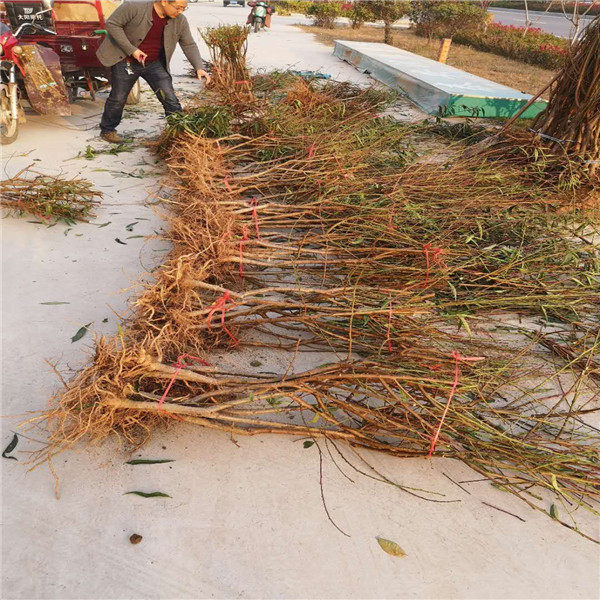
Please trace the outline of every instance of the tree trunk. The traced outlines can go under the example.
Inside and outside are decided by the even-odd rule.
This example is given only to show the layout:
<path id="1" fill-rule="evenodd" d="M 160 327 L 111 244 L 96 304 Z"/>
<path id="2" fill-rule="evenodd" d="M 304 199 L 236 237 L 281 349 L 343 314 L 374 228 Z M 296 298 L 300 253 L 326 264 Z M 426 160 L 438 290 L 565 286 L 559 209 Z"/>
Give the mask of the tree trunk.
<path id="1" fill-rule="evenodd" d="M 392 32 L 391 23 L 389 22 L 385 22 L 384 25 L 384 43 L 392 45 Z"/>

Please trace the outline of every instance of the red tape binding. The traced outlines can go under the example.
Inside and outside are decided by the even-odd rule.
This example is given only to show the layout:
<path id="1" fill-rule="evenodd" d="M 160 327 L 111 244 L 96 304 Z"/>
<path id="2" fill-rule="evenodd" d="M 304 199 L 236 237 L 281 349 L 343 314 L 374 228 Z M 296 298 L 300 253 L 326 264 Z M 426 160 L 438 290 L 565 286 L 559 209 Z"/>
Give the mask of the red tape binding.
<path id="1" fill-rule="evenodd" d="M 212 331 L 212 317 L 217 311 L 221 311 L 221 316 L 220 320 L 223 329 L 237 346 L 239 341 L 229 330 L 225 325 L 225 315 L 227 308 L 227 303 L 230 299 L 230 293 L 228 289 L 222 296 L 218 298 L 211 308 L 206 319 L 208 329 Z"/>
<path id="2" fill-rule="evenodd" d="M 434 434 L 431 439 L 428 457 L 431 458 L 434 452 L 441 430 L 452 400 L 454 396 L 460 380 L 460 362 L 474 362 L 484 360 L 484 357 L 462 357 L 457 351 L 453 351 L 452 356 L 455 362 L 454 369 L 454 377 L 452 385 L 442 416 Z"/>
<path id="3" fill-rule="evenodd" d="M 177 362 L 172 365 L 176 369 L 174 374 L 161 397 L 158 404 L 158 410 L 162 412 L 162 406 L 172 386 L 173 385 L 180 370 L 190 365 L 183 363 L 184 359 L 188 359 L 192 361 L 199 362 L 205 366 L 209 366 L 209 363 L 204 360 L 204 359 L 187 354 L 183 354 L 178 357 Z"/>

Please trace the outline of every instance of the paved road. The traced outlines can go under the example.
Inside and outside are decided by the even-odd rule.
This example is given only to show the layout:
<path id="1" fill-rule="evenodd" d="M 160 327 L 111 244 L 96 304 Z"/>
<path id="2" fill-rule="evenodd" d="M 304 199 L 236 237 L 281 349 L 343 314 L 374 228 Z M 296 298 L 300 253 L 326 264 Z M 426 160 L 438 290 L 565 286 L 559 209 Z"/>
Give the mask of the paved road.
<path id="1" fill-rule="evenodd" d="M 530 19 L 533 23 L 533 26 L 538 27 L 550 33 L 563 37 L 568 38 L 572 37 L 573 31 L 572 23 L 561 13 L 546 13 L 539 11 L 530 11 Z M 521 10 L 493 8 L 489 11 L 493 13 L 495 22 L 508 25 L 525 26 L 525 11 Z M 217 0 L 199 0 L 199 3 L 217 9 L 222 9 L 222 3 Z M 300 18 L 299 15 L 294 15 L 295 22 L 301 22 L 305 24 L 310 24 L 311 20 L 308 18 Z M 408 27 L 409 23 L 408 19 L 401 19 L 396 26 L 404 27 Z M 594 19 L 591 17 L 583 17 L 583 23 L 588 24 Z M 235 11 L 238 7 L 233 6 L 225 10 Z M 338 22 L 347 21 L 346 19 L 338 19 Z M 381 26 L 379 23 L 374 26 Z M 582 24 L 582 29 L 586 25 Z"/>
<path id="2" fill-rule="evenodd" d="M 562 13 L 547 13 L 536 11 L 530 11 L 530 19 L 533 23 L 533 26 L 538 27 L 548 32 L 562 37 L 569 38 L 573 36 L 573 25 Z M 489 11 L 493 13 L 495 22 L 508 25 L 525 26 L 525 10 L 505 9 L 494 8 Z M 582 17 L 582 29 L 594 19 L 591 17 Z"/>

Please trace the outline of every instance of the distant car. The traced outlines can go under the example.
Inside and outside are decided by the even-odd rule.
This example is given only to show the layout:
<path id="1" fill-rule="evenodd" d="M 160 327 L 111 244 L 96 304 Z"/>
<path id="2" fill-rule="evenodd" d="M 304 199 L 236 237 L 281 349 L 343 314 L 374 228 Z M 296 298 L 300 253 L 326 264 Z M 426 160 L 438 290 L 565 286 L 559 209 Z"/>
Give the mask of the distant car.
<path id="1" fill-rule="evenodd" d="M 243 7 L 245 6 L 246 2 L 245 0 L 223 0 L 223 6 L 227 7 L 228 6 L 231 4 L 240 5 Z"/>

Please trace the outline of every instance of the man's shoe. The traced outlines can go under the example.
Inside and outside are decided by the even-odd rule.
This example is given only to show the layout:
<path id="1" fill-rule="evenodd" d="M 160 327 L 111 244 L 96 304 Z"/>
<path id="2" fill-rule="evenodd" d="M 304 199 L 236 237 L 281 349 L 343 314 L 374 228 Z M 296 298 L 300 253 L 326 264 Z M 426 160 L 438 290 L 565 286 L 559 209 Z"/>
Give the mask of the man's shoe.
<path id="1" fill-rule="evenodd" d="M 114 144 L 120 144 L 124 143 L 125 140 L 115 131 L 108 131 L 110 132 L 105 132 L 101 133 L 100 137 L 106 141 L 107 141 Z"/>

